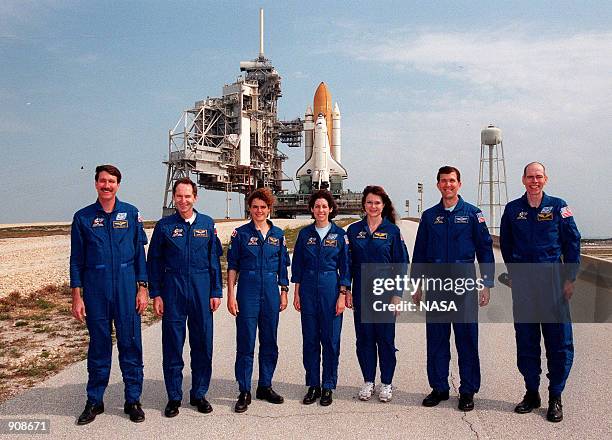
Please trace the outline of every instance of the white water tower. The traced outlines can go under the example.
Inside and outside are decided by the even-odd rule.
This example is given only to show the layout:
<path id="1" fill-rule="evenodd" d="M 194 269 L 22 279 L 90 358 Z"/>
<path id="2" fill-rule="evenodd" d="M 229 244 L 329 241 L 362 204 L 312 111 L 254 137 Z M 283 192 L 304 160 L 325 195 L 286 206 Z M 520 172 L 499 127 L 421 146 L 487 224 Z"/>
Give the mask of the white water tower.
<path id="1" fill-rule="evenodd" d="M 478 197 L 478 205 L 488 217 L 489 233 L 499 235 L 499 224 L 501 217 L 502 211 L 508 200 L 506 181 L 506 175 L 502 135 L 502 130 L 492 124 L 481 130 L 481 146 L 479 180 Z"/>

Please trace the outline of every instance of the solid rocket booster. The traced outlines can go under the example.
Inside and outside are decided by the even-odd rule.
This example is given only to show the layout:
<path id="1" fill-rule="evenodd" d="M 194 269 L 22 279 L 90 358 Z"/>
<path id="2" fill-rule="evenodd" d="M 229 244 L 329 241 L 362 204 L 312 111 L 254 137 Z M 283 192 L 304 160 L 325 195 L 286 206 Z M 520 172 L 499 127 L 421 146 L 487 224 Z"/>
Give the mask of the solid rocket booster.
<path id="1" fill-rule="evenodd" d="M 331 95 L 325 83 L 321 82 L 315 93 L 313 105 L 314 111 L 310 106 L 306 109 L 304 127 L 305 163 L 298 169 L 296 175 L 300 182 L 300 191 L 306 191 L 312 189 L 330 188 L 332 181 L 337 183 L 341 189 L 341 180 L 347 178 L 347 173 L 340 163 L 341 153 L 341 115 L 337 102 L 332 110 L 331 101 Z"/>

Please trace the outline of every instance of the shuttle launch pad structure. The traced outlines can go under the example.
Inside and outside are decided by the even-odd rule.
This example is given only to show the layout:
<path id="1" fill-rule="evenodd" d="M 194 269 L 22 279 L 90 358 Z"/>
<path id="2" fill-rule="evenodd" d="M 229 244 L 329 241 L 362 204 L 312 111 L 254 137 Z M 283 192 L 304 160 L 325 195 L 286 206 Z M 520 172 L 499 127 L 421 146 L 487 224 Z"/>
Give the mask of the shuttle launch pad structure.
<path id="1" fill-rule="evenodd" d="M 256 188 L 269 187 L 279 199 L 272 215 L 279 217 L 294 217 L 299 214 L 308 214 L 307 201 L 311 192 L 301 179 L 299 193 L 290 194 L 281 187 L 283 182 L 293 180 L 283 172 L 282 166 L 287 156 L 278 149 L 279 141 L 291 147 L 301 147 L 304 121 L 300 119 L 282 121 L 278 119 L 278 99 L 282 96 L 280 75 L 263 53 L 263 10 L 260 10 L 259 22 L 260 32 L 260 46 L 259 55 L 255 60 L 240 62 L 240 71 L 244 73 L 234 83 L 223 86 L 221 97 L 211 97 L 195 102 L 194 106 L 184 111 L 173 129 L 169 130 L 167 170 L 163 208 L 163 216 L 174 214 L 172 191 L 174 182 L 183 177 L 193 177 L 197 185 L 205 189 L 239 193 L 247 195 Z M 353 214 L 361 211 L 359 194 L 342 191 L 342 184 L 330 188 L 339 202 L 339 213 Z"/>

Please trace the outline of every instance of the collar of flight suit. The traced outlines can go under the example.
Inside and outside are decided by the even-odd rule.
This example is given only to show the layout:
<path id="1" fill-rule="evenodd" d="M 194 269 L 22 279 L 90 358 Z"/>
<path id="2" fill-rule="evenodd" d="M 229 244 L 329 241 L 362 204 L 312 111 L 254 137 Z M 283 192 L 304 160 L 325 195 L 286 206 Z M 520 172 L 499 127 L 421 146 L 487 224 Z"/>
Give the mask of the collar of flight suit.
<path id="1" fill-rule="evenodd" d="M 177 222 L 188 223 L 190 223 L 182 217 L 179 212 L 175 210 L 174 216 L 176 217 Z M 193 222 L 189 224 L 192 226 L 196 224 L 198 221 L 199 213 L 194 207 L 193 212 L 194 213 Z"/>
<path id="2" fill-rule="evenodd" d="M 528 209 L 534 209 L 538 210 L 543 207 L 546 206 L 550 206 L 551 204 L 551 197 L 544 192 L 543 191 L 543 196 L 539 206 L 534 208 L 532 208 L 529 204 L 528 198 L 527 197 L 527 193 L 525 192 L 521 198 L 521 200 L 524 206 Z"/>
<path id="3" fill-rule="evenodd" d="M 375 232 L 380 232 L 380 231 L 385 229 L 388 225 L 393 224 L 385 217 L 384 216 L 381 223 L 378 227 Z M 369 230 L 369 228 L 367 222 L 367 214 L 361 221 L 362 225 L 361 226 L 362 230 L 366 231 L 371 236 L 373 232 Z"/>
<path id="4" fill-rule="evenodd" d="M 445 207 L 444 208 L 443 200 L 441 199 L 437 206 L 438 212 L 443 212 L 441 213 L 447 212 L 450 214 L 449 215 L 459 211 L 459 210 L 463 209 L 465 203 L 461 196 L 459 194 L 458 196 L 458 200 L 453 210 L 451 211 L 447 211 Z"/>
<path id="5" fill-rule="evenodd" d="M 308 232 L 309 236 L 314 236 L 316 235 L 320 240 L 320 236 L 316 230 L 316 222 L 314 222 L 309 225 L 306 228 Z M 331 233 L 338 233 L 338 229 L 341 229 L 331 220 L 329 220 L 330 226 L 331 226 L 329 230 L 326 235 L 326 236 Z"/>
<path id="6" fill-rule="evenodd" d="M 107 213 L 110 215 L 115 212 L 119 210 L 120 206 L 124 204 L 116 197 L 115 199 L 115 203 L 113 209 L 110 213 Z M 101 204 L 97 198 L 95 204 L 95 206 L 98 212 L 102 212 L 105 214 L 107 214 L 104 210 Z"/>

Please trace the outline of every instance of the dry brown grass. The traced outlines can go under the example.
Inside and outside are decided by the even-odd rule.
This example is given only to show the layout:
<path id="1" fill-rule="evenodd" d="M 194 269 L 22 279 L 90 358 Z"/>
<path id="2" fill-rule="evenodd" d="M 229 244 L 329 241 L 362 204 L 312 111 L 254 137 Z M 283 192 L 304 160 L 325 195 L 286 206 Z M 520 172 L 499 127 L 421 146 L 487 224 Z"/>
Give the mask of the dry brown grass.
<path id="1" fill-rule="evenodd" d="M 89 337 L 85 324 L 71 317 L 71 291 L 67 284 L 61 285 L 47 285 L 28 295 L 21 295 L 18 291 L 14 291 L 4 298 L 0 298 L 0 403 L 60 371 L 65 367 L 86 357 Z M 143 326 L 147 326 L 156 321 L 151 304 L 143 316 Z"/>

